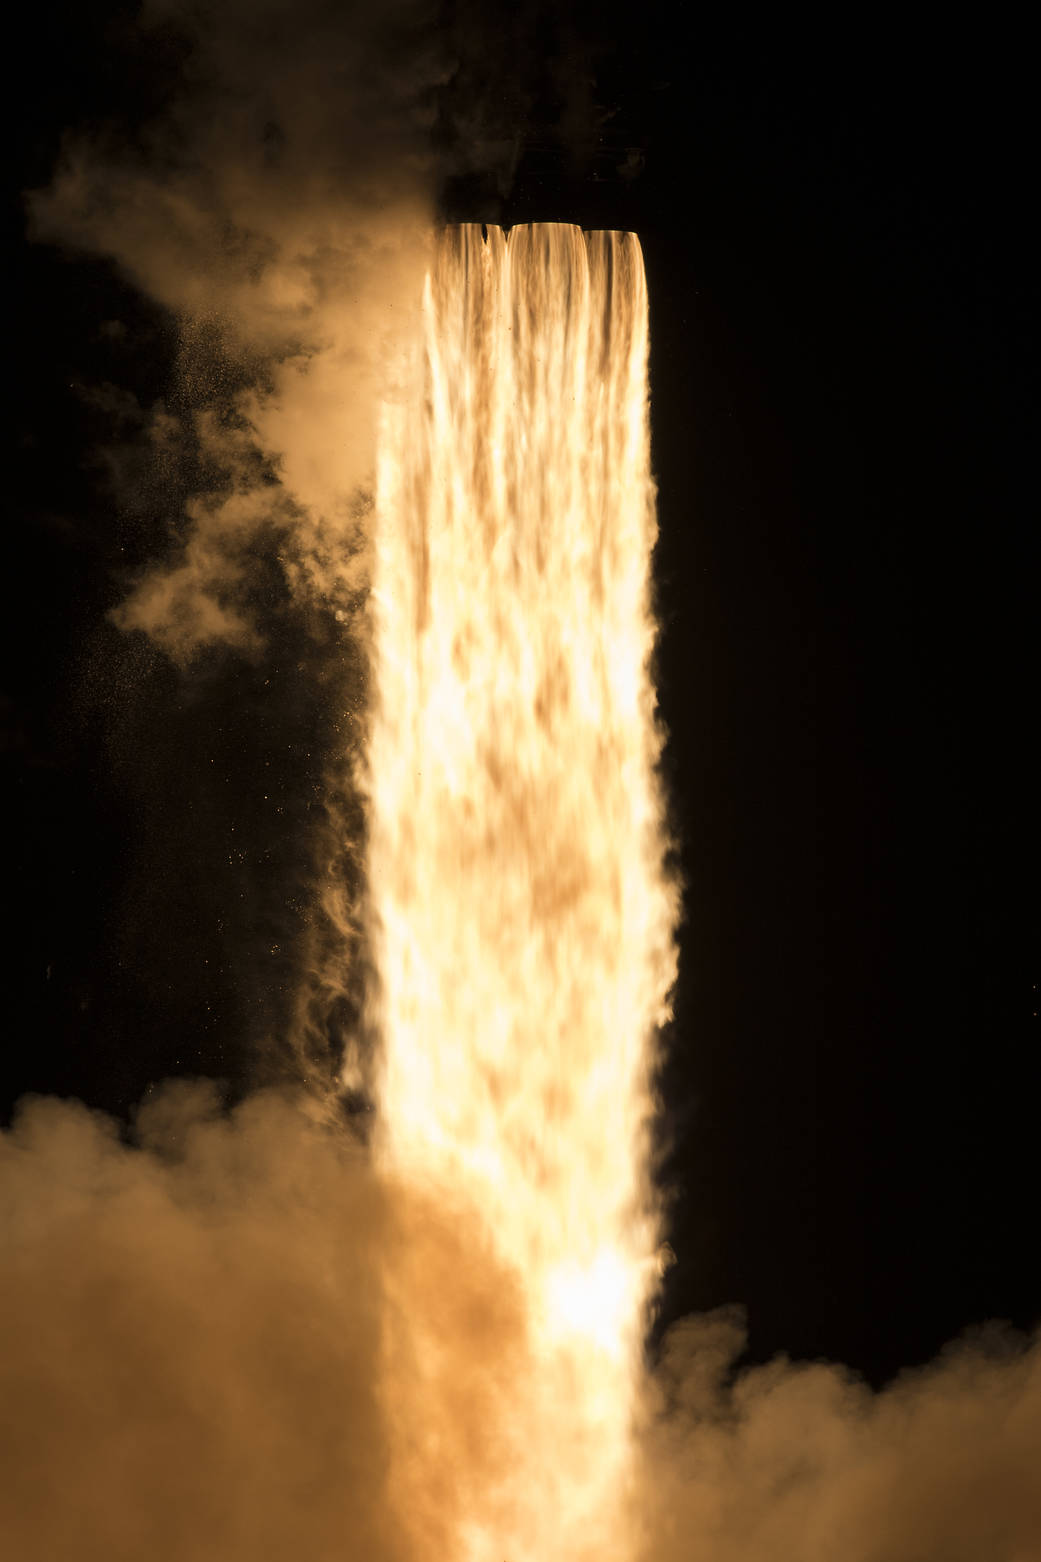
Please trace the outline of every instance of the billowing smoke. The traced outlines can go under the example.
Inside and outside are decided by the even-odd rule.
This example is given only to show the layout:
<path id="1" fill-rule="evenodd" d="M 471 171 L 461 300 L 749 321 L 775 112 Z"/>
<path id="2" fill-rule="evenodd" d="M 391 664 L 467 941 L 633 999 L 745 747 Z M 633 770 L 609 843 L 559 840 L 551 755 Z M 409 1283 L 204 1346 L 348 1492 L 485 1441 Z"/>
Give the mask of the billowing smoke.
<path id="1" fill-rule="evenodd" d="M 275 1559 L 394 1558 L 445 1555 L 446 1527 L 456 1524 L 465 1478 L 495 1478 L 496 1449 L 480 1447 L 483 1402 L 507 1380 L 517 1317 L 509 1287 L 472 1242 L 471 1223 L 375 1180 L 360 1146 L 350 1136 L 317 1126 L 298 1100 L 261 1093 L 226 1120 L 210 1087 L 182 1081 L 154 1094 L 137 1112 L 132 1144 L 120 1139 L 113 1122 L 76 1104 L 30 1098 L 0 1142 L 0 1183 L 5 1255 L 0 1287 L 0 1539 L 4 1555 L 30 1562 Z M 396 1467 L 394 1490 L 387 1489 L 385 1427 L 408 1401 L 411 1364 L 380 1344 L 384 1289 L 435 1315 L 454 1373 L 438 1404 L 446 1467 L 463 1473 L 436 1492 L 408 1467 Z"/>
<path id="2" fill-rule="evenodd" d="M 392 387 L 396 349 L 418 303 L 431 230 L 436 167 L 428 140 L 436 89 L 449 67 L 423 0 L 369 7 L 324 0 L 195 6 L 174 0 L 147 0 L 130 38 L 132 60 L 171 59 L 173 71 L 157 71 L 157 106 L 104 130 L 70 131 L 52 184 L 29 199 L 32 236 L 113 261 L 124 279 L 170 318 L 177 341 L 175 381 L 151 408 L 139 409 L 111 386 L 87 388 L 93 406 L 114 412 L 107 472 L 118 497 L 140 508 L 143 487 L 181 496 L 155 505 L 168 513 L 168 534 L 124 585 L 111 619 L 189 672 L 228 651 L 254 665 L 295 636 L 297 665 L 310 649 L 322 659 L 320 708 L 304 737 L 323 792 L 293 847 L 309 883 L 304 913 L 287 910 L 284 883 L 252 919 L 270 929 L 263 943 L 291 968 L 275 1029 L 247 1044 L 279 1053 L 277 1065 L 326 1085 L 330 1065 L 359 1052 L 348 1023 L 330 1024 L 333 1013 L 358 1009 L 346 972 L 355 971 L 358 824 L 353 780 L 364 665 L 361 607 L 366 585 L 378 394 Z"/>
<path id="3" fill-rule="evenodd" d="M 996 1324 L 950 1344 L 932 1365 L 904 1373 L 878 1394 L 842 1365 L 777 1360 L 742 1372 L 735 1365 L 746 1343 L 740 1308 L 683 1320 L 667 1335 L 661 1367 L 652 1388 L 657 1415 L 644 1446 L 645 1562 L 952 1562 L 1029 1562 L 1041 1547 L 1041 1496 L 1033 1471 L 1041 1438 L 1041 1344 Z"/>
<path id="4" fill-rule="evenodd" d="M 444 70 L 417 0 L 373 8 L 310 0 L 300 8 L 267 1 L 200 8 L 150 0 L 142 14 L 141 51 L 174 37 L 185 58 L 167 106 L 131 136 L 124 125 L 107 134 L 72 133 L 51 188 L 34 195 L 31 208 L 35 236 L 112 257 L 129 281 L 176 316 L 181 336 L 180 388 L 187 426 L 172 430 L 168 413 L 155 419 L 154 436 L 167 447 L 175 435 L 193 451 L 210 483 L 191 498 L 167 556 L 135 584 L 116 616 L 122 628 L 144 630 L 178 661 L 215 642 L 253 648 L 263 631 L 248 603 L 260 556 L 276 550 L 292 591 L 347 614 L 364 580 L 364 530 L 359 524 L 372 474 L 374 411 L 383 370 L 418 292 L 431 216 L 431 161 L 424 140 L 433 89 Z"/>
<path id="5" fill-rule="evenodd" d="M 486 1439 L 489 1401 L 502 1406 L 519 1341 L 517 1298 L 464 1217 L 377 1183 L 361 1148 L 342 1132 L 317 1125 L 295 1099 L 262 1093 L 225 1117 L 208 1087 L 182 1082 L 157 1092 L 139 1108 L 131 1143 L 107 1120 L 74 1103 L 29 1099 L 0 1145 L 4 1262 L 0 1276 L 0 1540 L 18 1562 L 248 1562 L 363 1557 L 372 1562 L 440 1562 L 474 1483 L 484 1488 L 501 1474 L 498 1449 Z M 951 1346 L 932 1367 L 904 1376 L 878 1396 L 841 1367 L 776 1362 L 744 1373 L 733 1368 L 743 1342 L 738 1315 L 688 1319 L 671 1331 L 653 1384 L 635 1500 L 645 1562 L 1033 1562 L 1041 1530 L 1035 1456 L 1041 1439 L 1041 1346 L 995 1330 Z M 386 1297 L 435 1317 L 452 1373 L 439 1395 L 435 1479 L 418 1451 L 388 1485 L 386 1426 L 415 1405 L 408 1358 L 387 1350 Z"/>

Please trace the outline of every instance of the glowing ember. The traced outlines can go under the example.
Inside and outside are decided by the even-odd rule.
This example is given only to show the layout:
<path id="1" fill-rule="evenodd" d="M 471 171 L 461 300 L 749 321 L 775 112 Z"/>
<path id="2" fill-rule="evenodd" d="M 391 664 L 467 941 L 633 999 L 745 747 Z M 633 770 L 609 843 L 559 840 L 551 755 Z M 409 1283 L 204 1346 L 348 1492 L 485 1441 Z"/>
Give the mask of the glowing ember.
<path id="1" fill-rule="evenodd" d="M 642 1331 L 655 1278 L 658 1231 L 645 1154 L 653 1041 L 673 975 L 674 896 L 664 871 L 654 701 L 647 669 L 655 632 L 649 604 L 649 558 L 655 531 L 647 420 L 647 305 L 642 259 L 636 236 L 541 224 L 504 232 L 472 225 L 443 234 L 425 287 L 423 341 L 416 346 L 408 393 L 385 409 L 380 450 L 373 594 L 375 694 L 369 753 L 371 914 L 379 989 L 373 1000 L 382 1043 L 379 1153 L 386 1171 L 448 1207 L 466 1204 L 483 1228 L 475 1234 L 522 1289 L 525 1361 L 506 1385 L 505 1403 L 487 1410 L 482 1436 L 505 1451 L 506 1476 L 476 1494 L 451 1543 L 466 1562 L 537 1562 L 627 1556 L 626 1499 Z M 438 1458 L 436 1387 L 444 1373 L 436 1324 L 414 1316 L 409 1324 L 417 1381 L 429 1384 L 427 1457 Z"/>

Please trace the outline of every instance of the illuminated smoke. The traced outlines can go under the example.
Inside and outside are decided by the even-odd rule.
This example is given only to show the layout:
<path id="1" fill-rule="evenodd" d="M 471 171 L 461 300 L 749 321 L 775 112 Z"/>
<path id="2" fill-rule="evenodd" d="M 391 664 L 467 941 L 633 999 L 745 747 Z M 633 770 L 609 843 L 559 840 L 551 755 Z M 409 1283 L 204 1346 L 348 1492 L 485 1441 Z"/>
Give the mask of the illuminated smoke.
<path id="1" fill-rule="evenodd" d="M 525 1303 L 476 1225 L 421 1188 L 395 1186 L 345 1134 L 316 1125 L 294 1100 L 259 1094 L 226 1116 L 209 1088 L 181 1082 L 154 1093 L 140 1110 L 132 1140 L 76 1102 L 26 1100 L 0 1146 L 0 1547 L 19 1562 L 336 1562 L 450 1562 L 467 1511 L 489 1518 L 490 1485 L 531 1477 L 536 1460 L 515 1469 L 491 1435 L 525 1414 Z M 735 1317 L 703 1317 L 676 1325 L 653 1383 L 656 1413 L 639 1438 L 634 1562 L 1035 1562 L 1041 1530 L 1041 1494 L 1035 1476 L 1041 1432 L 1041 1347 L 998 1329 L 946 1348 L 937 1361 L 875 1394 L 842 1367 L 781 1361 L 734 1373 L 744 1334 Z M 434 1425 L 408 1352 L 394 1353 L 386 1333 L 387 1283 L 389 1277 L 402 1335 L 437 1335 L 443 1351 Z M 400 1446 L 411 1430 L 421 1459 L 402 1465 Z M 540 1509 L 546 1492 L 537 1482 L 516 1497 Z"/>
<path id="2" fill-rule="evenodd" d="M 372 1003 L 381 1041 L 379 1159 L 389 1171 L 468 1211 L 474 1232 L 522 1288 L 525 1350 L 481 1435 L 501 1451 L 502 1477 L 477 1489 L 450 1554 L 475 1561 L 622 1557 L 637 1369 L 658 1239 L 646 1168 L 653 1040 L 673 977 L 673 892 L 663 870 L 662 810 L 654 770 L 659 745 L 648 667 L 654 637 L 648 575 L 655 528 L 647 420 L 647 304 L 641 253 L 635 236 L 544 224 L 511 231 L 465 227 L 444 234 L 426 285 L 422 337 L 411 380 L 385 411 L 379 459 L 373 592 L 375 706 L 368 749 L 369 891 L 378 987 Z M 408 1421 L 398 1455 L 413 1462 L 429 1457 L 431 1483 L 445 1479 L 438 1434 L 439 1394 L 455 1369 L 434 1326 L 415 1313 L 393 1349 L 413 1352 L 413 1393 L 391 1410 Z"/>
<path id="3" fill-rule="evenodd" d="M 139 23 L 142 51 L 160 47 L 173 36 L 186 54 L 182 77 L 164 110 L 135 137 L 78 131 L 67 139 L 53 182 L 30 199 L 33 236 L 113 258 L 125 278 L 172 314 L 180 337 L 178 416 L 155 408 L 156 438 L 178 437 L 212 479 L 191 497 L 166 555 L 135 582 L 115 618 L 122 629 L 143 631 L 180 663 L 217 644 L 255 653 L 266 632 L 254 598 L 259 556 L 273 550 L 292 595 L 350 613 L 366 581 L 364 509 L 371 484 L 374 423 L 384 355 L 404 326 L 425 265 L 424 241 L 432 221 L 431 178 L 425 140 L 430 95 L 443 70 L 420 0 L 391 0 L 377 8 L 307 0 L 289 10 L 281 0 L 235 0 L 199 8 L 173 0 L 146 0 Z"/>
<path id="4" fill-rule="evenodd" d="M 227 0 L 216 6 L 177 0 L 145 0 L 136 32 L 138 59 L 176 44 L 184 63 L 154 118 L 131 134 L 84 128 L 69 133 L 51 185 L 29 199 L 33 236 L 111 259 L 123 277 L 168 314 L 178 349 L 173 382 L 143 415 L 154 453 L 153 487 L 174 492 L 194 472 L 182 505 L 160 501 L 153 556 L 123 581 L 111 619 L 126 634 L 149 641 L 191 678 L 201 662 L 271 659 L 291 702 L 286 626 L 308 647 L 307 685 L 298 703 L 313 702 L 317 717 L 305 737 L 315 805 L 296 835 L 289 873 L 310 881 L 311 899 L 273 882 L 254 921 L 272 929 L 259 958 L 254 930 L 241 928 L 242 988 L 271 988 L 269 947 L 278 947 L 287 974 L 247 1046 L 276 1077 L 306 1078 L 326 1094 L 343 1051 L 353 1052 L 360 829 L 349 745 L 360 730 L 361 617 L 368 581 L 376 418 L 387 359 L 410 334 L 428 258 L 435 178 L 429 147 L 432 96 L 447 67 L 424 0 L 389 0 L 377 7 L 331 0 Z M 132 464 L 133 505 L 144 509 L 140 458 Z M 145 768 L 136 754 L 125 759 L 132 774 Z"/>
<path id="5" fill-rule="evenodd" d="M 448 237 L 436 259 L 418 361 L 400 362 L 384 438 L 374 628 L 378 682 L 369 756 L 371 919 L 382 978 L 368 1017 L 384 1036 L 383 1129 L 368 1152 L 298 1099 L 258 1094 L 227 1115 L 205 1088 L 178 1084 L 155 1093 L 128 1134 L 75 1103 L 27 1101 L 0 1142 L 0 1554 L 28 1562 L 456 1562 L 460 1558 L 638 1558 L 644 1562 L 1033 1562 L 1041 1552 L 1041 1349 L 1002 1331 L 956 1344 L 876 1396 L 843 1367 L 778 1362 L 741 1372 L 742 1329 L 734 1316 L 684 1320 L 666 1337 L 661 1368 L 640 1381 L 638 1349 L 659 1236 L 644 1158 L 651 1039 L 671 973 L 669 889 L 662 881 L 646 604 L 651 517 L 642 376 L 646 323 L 635 241 L 540 229 Z M 33 202 L 36 234 L 109 257 L 181 324 L 184 398 L 151 416 L 171 450 L 192 442 L 222 479 L 193 500 L 165 557 L 133 585 L 120 626 L 149 634 L 179 663 L 217 643 L 255 653 L 265 631 L 248 586 L 272 527 L 289 590 L 357 623 L 372 535 L 366 510 L 383 348 L 399 351 L 430 251 L 429 90 L 445 63 L 407 31 L 424 6 L 235 0 L 213 7 L 149 0 L 144 17 L 188 34 L 188 80 L 163 119 L 135 142 L 71 140 L 53 189 Z M 335 929 L 311 974 L 323 993 L 343 981 L 355 913 L 342 897 L 329 911 Z M 609 487 L 598 462 L 619 459 L 630 488 Z"/>

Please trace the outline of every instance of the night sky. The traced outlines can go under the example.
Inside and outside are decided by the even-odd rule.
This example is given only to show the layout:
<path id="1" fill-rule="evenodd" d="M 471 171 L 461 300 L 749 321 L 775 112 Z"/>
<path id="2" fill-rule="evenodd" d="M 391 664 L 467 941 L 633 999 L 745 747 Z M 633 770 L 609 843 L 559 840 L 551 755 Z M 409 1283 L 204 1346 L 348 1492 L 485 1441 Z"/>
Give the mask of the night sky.
<path id="1" fill-rule="evenodd" d="M 656 560 L 666 777 L 685 901 L 680 977 L 662 1084 L 663 1181 L 675 1194 L 662 1322 L 732 1301 L 748 1306 L 752 1355 L 841 1359 L 878 1383 L 988 1317 L 1035 1322 L 1040 914 L 1038 907 L 1036 360 L 1029 103 L 1025 42 L 989 23 L 891 31 L 724 28 L 647 5 L 626 13 L 571 7 L 519 11 L 502 32 L 464 8 L 444 11 L 443 32 L 477 38 L 437 97 L 438 204 L 448 220 L 563 220 L 639 231 L 647 262 L 652 324 L 652 426 L 661 533 Z M 256 586 L 274 636 L 258 658 L 212 654 L 186 674 L 105 619 L 140 570 L 161 555 L 198 473 L 160 469 L 143 447 L 141 408 L 175 396 L 176 323 L 99 260 L 26 241 L 22 191 L 46 184 L 67 129 L 113 121 L 132 138 L 179 73 L 177 44 L 143 50 L 127 27 L 133 8 L 57 6 L 32 12 L 17 68 L 22 96 L 8 232 L 17 258 L 13 301 L 16 495 L 9 508 L 0 753 L 12 922 L 5 939 L 4 1112 L 26 1091 L 68 1094 L 120 1114 L 167 1076 L 211 1074 L 236 1098 L 271 1073 L 270 1044 L 292 1007 L 292 950 L 307 917 L 310 831 L 334 734 L 326 692 L 328 639 L 283 602 L 274 568 Z M 507 177 L 465 155 L 467 95 L 515 146 Z"/>

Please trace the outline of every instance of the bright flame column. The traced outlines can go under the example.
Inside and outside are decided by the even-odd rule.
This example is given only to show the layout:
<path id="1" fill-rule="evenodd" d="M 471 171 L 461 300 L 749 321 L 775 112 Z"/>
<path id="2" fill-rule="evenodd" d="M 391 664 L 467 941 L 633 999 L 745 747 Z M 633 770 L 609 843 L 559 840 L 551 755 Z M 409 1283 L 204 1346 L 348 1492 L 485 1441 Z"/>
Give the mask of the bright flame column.
<path id="1" fill-rule="evenodd" d="M 375 691 L 369 752 L 371 926 L 378 985 L 373 1004 L 381 1037 L 379 1154 L 390 1171 L 474 1208 L 483 1240 L 522 1289 L 529 1367 L 510 1388 L 508 1413 L 486 1435 L 510 1441 L 509 1478 L 457 1531 L 456 1555 L 478 1562 L 526 1562 L 625 1555 L 622 1515 L 642 1332 L 653 1284 L 658 1233 L 646 1162 L 653 1043 L 673 976 L 674 895 L 663 868 L 662 808 L 655 771 L 659 747 L 649 669 L 654 633 L 648 569 L 655 528 L 647 417 L 647 302 L 637 237 L 549 224 L 502 230 L 467 225 L 440 237 L 426 288 L 410 393 L 385 408 L 379 461 L 373 603 Z M 420 1317 L 414 1321 L 419 1373 L 425 1353 Z"/>

